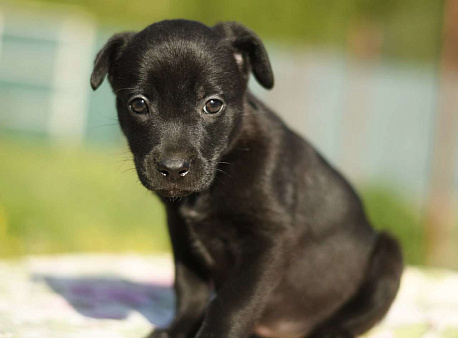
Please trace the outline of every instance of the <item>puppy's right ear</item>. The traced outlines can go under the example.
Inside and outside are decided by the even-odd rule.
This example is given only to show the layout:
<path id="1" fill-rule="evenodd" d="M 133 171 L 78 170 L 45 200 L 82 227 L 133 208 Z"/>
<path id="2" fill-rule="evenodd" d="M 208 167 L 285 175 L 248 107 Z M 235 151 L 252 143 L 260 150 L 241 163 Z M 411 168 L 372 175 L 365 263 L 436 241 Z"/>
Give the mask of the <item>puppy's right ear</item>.
<path id="1" fill-rule="evenodd" d="M 132 38 L 136 34 L 132 32 L 126 32 L 113 35 L 99 52 L 96 57 L 94 64 L 94 68 L 91 77 L 90 81 L 92 89 L 95 90 L 101 85 L 106 75 L 109 73 L 111 65 L 120 57 Z"/>

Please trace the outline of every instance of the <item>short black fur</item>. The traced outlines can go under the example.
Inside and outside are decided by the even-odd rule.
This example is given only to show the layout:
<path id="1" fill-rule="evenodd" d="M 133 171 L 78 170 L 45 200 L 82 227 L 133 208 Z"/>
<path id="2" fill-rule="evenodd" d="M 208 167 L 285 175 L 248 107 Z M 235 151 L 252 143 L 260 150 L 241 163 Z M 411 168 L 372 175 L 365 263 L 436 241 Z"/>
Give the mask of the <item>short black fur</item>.
<path id="1" fill-rule="evenodd" d="M 269 59 L 261 41 L 252 31 L 237 23 L 222 23 L 211 28 L 197 22 L 182 20 L 157 22 L 138 33 L 116 34 L 97 55 L 91 81 L 92 89 L 97 89 L 107 74 L 116 97 L 119 121 L 133 155 L 138 175 L 143 185 L 160 196 L 166 208 L 176 270 L 177 312 L 170 328 L 154 330 L 150 337 L 240 338 L 245 337 L 354 337 L 368 330 L 386 314 L 398 290 L 403 265 L 400 247 L 390 235 L 373 231 L 366 217 L 360 200 L 350 185 L 304 140 L 289 128 L 267 107 L 248 91 L 247 82 L 251 71 L 262 86 L 272 89 L 274 81 Z M 223 103 L 221 111 L 214 114 L 206 113 L 203 107 L 210 99 Z M 133 100 L 146 104 L 145 113 L 136 113 L 131 106 Z"/>

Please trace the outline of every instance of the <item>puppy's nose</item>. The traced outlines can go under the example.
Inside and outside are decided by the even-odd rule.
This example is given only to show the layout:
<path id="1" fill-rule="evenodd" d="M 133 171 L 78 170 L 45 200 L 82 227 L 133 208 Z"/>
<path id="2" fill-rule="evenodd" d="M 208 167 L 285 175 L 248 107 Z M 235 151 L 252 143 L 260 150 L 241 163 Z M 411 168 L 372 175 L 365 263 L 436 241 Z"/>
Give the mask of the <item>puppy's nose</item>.
<path id="1" fill-rule="evenodd" d="M 165 177 L 169 179 L 177 179 L 186 176 L 190 169 L 190 164 L 184 160 L 170 159 L 166 159 L 159 162 L 158 167 L 158 171 Z"/>

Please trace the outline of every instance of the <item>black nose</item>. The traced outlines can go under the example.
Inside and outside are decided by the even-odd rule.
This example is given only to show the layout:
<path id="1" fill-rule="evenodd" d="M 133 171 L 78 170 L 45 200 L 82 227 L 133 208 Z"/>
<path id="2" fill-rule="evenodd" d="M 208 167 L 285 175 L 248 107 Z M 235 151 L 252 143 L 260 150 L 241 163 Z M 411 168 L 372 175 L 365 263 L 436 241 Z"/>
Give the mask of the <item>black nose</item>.
<path id="1" fill-rule="evenodd" d="M 190 164 L 184 160 L 170 159 L 166 159 L 159 162 L 158 167 L 158 171 L 165 177 L 171 179 L 177 179 L 183 177 L 187 175 L 190 169 Z"/>

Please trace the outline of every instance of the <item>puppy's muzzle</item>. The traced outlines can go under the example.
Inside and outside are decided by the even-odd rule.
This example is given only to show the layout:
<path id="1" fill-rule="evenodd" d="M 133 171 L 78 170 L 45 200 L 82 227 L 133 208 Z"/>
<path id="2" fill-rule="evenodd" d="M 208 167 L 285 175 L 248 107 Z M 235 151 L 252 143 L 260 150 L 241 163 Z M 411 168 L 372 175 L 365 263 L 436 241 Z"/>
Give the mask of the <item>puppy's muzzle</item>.
<path id="1" fill-rule="evenodd" d="M 171 181 L 176 181 L 184 177 L 189 173 L 190 169 L 190 163 L 184 160 L 180 159 L 163 159 L 158 164 L 158 171 L 167 179 Z"/>

